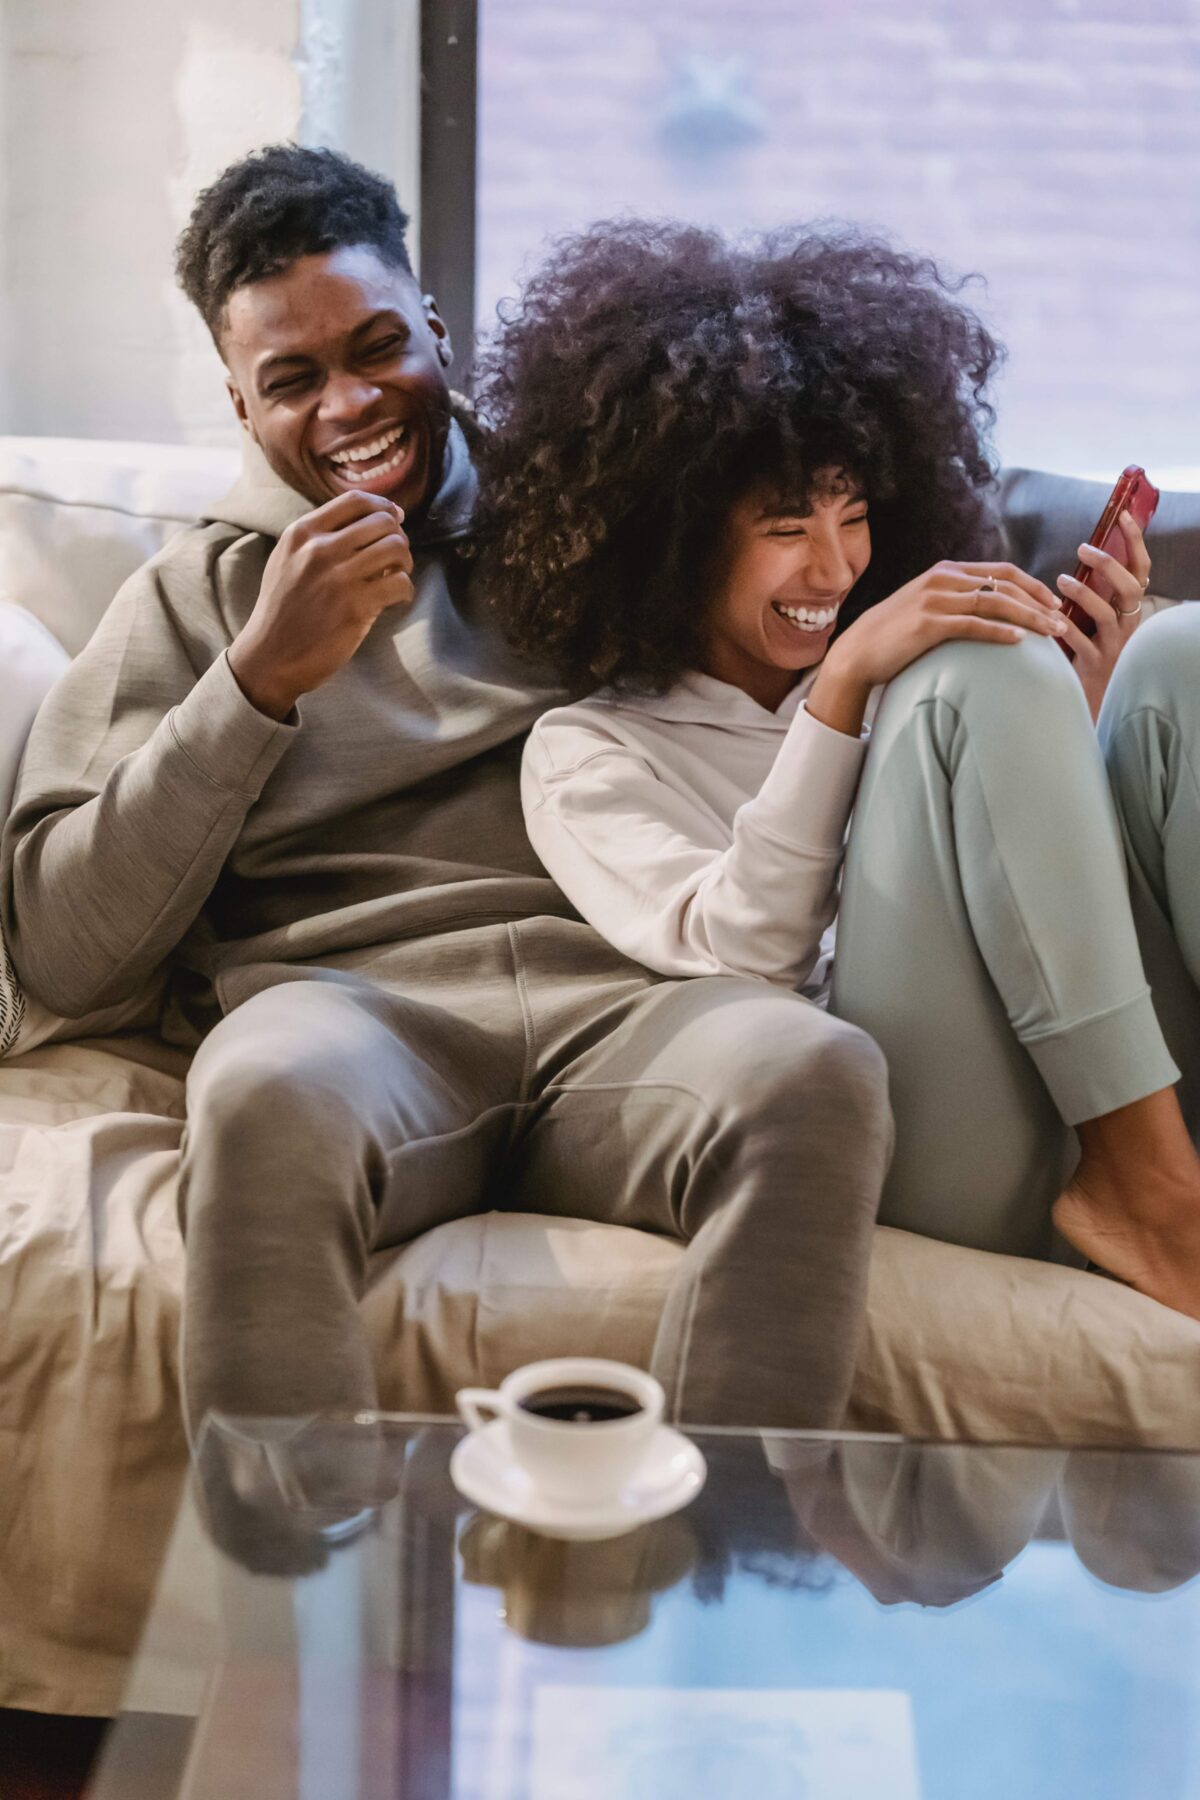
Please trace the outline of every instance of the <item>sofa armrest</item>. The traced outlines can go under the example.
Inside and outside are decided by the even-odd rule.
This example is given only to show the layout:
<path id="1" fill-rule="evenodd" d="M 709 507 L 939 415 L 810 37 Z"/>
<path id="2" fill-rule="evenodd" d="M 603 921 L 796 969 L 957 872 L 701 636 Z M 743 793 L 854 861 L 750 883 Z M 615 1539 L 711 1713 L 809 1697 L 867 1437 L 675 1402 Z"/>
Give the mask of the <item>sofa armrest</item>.
<path id="1" fill-rule="evenodd" d="M 21 607 L 0 600 L 0 824 L 8 815 L 24 748 L 32 722 L 41 703 L 70 662 L 69 654 L 42 623 Z M 0 1057 L 13 1047 L 25 1021 L 26 1003 L 14 973 L 0 924 Z"/>
<path id="2" fill-rule="evenodd" d="M 0 599 L 0 822 L 7 818 L 28 733 L 40 705 L 71 660 L 66 650 L 42 623 L 22 607 Z"/>
<path id="3" fill-rule="evenodd" d="M 26 741 L 39 706 L 72 659 L 40 620 L 19 606 L 0 600 L 0 826 L 7 817 Z M 96 1036 L 156 1024 L 159 1010 L 158 984 L 131 1000 L 80 1019 L 63 1019 L 23 992 L 11 960 L 0 919 L 0 1058 L 20 1055 L 42 1043 L 58 1039 Z"/>

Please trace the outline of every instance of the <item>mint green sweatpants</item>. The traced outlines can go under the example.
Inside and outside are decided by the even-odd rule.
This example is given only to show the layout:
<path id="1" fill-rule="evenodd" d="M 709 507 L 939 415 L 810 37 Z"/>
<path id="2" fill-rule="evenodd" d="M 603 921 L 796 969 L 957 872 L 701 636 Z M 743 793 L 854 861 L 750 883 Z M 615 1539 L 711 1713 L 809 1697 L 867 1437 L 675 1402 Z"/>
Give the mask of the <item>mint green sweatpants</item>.
<path id="1" fill-rule="evenodd" d="M 964 1245 L 1041 1256 L 1051 1247 L 1050 1210 L 1079 1152 L 1072 1126 L 1173 1084 L 1179 1075 L 1157 1019 L 1131 907 L 1119 822 L 1098 738 L 1074 673 L 1054 641 L 1030 637 L 1010 647 L 956 642 L 926 655 L 890 684 L 877 715 L 847 848 L 831 1008 L 873 1036 L 888 1061 L 897 1142 L 879 1216 L 883 1222 Z M 1145 807 L 1146 737 L 1118 726 L 1143 666 L 1157 666 L 1155 620 L 1132 642 L 1128 675 L 1108 707 L 1106 734 L 1117 750 L 1117 790 L 1134 809 Z M 1160 884 L 1148 844 L 1145 912 L 1152 923 Z"/>
<path id="2" fill-rule="evenodd" d="M 1132 907 L 1145 968 L 1167 1044 L 1182 1073 L 1178 1092 L 1194 1138 L 1200 1129 L 1200 604 L 1186 603 L 1148 621 L 1122 655 L 1101 712 L 1099 732 L 1125 844 Z"/>

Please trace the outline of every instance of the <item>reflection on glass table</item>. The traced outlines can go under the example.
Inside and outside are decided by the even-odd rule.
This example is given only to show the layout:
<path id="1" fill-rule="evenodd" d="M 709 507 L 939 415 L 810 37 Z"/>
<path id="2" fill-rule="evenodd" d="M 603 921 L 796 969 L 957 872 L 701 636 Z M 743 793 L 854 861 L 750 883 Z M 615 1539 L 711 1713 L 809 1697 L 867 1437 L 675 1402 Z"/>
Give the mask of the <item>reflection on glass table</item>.
<path id="1" fill-rule="evenodd" d="M 195 1652 L 189 1707 L 167 1756 L 146 1717 L 132 1712 L 114 1727 L 91 1800 L 634 1800 L 881 1800 L 1200 1799 L 1200 1455 L 913 1444 L 889 1439 L 695 1431 L 710 1468 L 704 1491 L 678 1514 L 601 1543 L 559 1542 L 471 1508 L 451 1485 L 447 1465 L 462 1429 L 448 1422 L 369 1416 L 288 1426 L 242 1422 L 208 1436 L 170 1554 L 208 1594 L 218 1632 Z M 152 1610 L 140 1667 L 161 1653 Z"/>

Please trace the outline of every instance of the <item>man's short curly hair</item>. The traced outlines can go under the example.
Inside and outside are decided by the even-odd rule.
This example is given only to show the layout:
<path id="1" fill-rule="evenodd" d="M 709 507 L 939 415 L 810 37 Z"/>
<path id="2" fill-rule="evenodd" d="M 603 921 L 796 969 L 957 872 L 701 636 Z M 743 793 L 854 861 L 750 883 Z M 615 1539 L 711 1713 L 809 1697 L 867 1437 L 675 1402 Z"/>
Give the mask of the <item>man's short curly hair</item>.
<path id="1" fill-rule="evenodd" d="M 178 283 L 201 314 L 219 348 L 229 296 L 241 286 L 279 274 L 299 258 L 351 245 L 371 245 L 388 265 L 412 272 L 406 241 L 408 220 L 390 183 L 337 151 L 285 143 L 266 147 L 231 165 L 199 196 L 175 250 Z"/>
<path id="2" fill-rule="evenodd" d="M 789 509 L 807 510 L 829 472 L 842 469 L 863 485 L 871 506 L 873 560 L 843 612 L 842 624 L 943 556 L 975 557 L 991 548 L 988 378 L 1002 352 L 938 266 L 845 226 L 798 227 L 734 244 L 705 229 L 622 219 L 562 240 L 501 321 L 480 363 L 478 397 L 488 436 L 482 459 L 480 549 L 486 588 L 510 640 L 545 663 L 577 694 L 606 684 L 631 691 L 662 691 L 703 658 L 705 615 L 730 504 L 760 487 Z"/>

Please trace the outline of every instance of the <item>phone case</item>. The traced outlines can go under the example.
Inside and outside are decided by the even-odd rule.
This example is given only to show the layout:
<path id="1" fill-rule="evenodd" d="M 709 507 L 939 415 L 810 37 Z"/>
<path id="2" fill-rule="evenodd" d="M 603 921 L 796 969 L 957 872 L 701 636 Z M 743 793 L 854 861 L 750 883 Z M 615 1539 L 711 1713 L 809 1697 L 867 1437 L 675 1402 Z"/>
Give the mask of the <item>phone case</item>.
<path id="1" fill-rule="evenodd" d="M 1089 541 L 1110 554 L 1124 567 L 1128 567 L 1128 547 L 1119 522 L 1120 513 L 1127 509 L 1144 532 L 1153 517 L 1161 495 L 1149 481 L 1143 468 L 1132 464 L 1124 470 L 1115 485 Z M 1082 607 L 1065 598 L 1063 611 L 1088 638 L 1095 635 L 1096 623 Z M 1096 591 L 1096 571 L 1079 561 L 1074 572 L 1076 579 Z M 1063 641 L 1060 646 L 1072 660 L 1075 652 Z"/>

